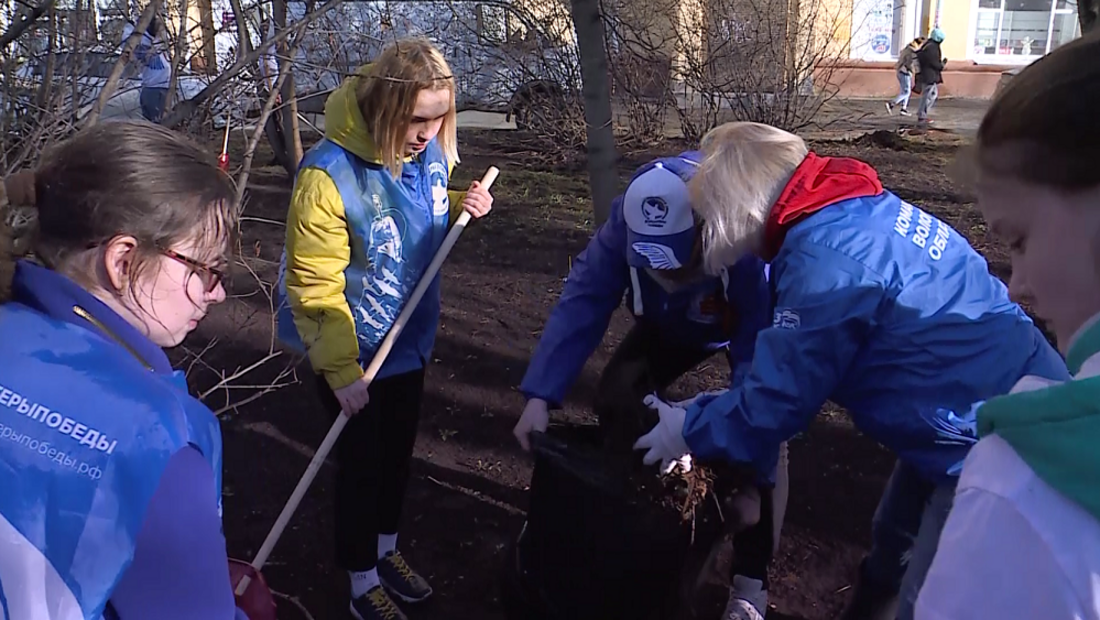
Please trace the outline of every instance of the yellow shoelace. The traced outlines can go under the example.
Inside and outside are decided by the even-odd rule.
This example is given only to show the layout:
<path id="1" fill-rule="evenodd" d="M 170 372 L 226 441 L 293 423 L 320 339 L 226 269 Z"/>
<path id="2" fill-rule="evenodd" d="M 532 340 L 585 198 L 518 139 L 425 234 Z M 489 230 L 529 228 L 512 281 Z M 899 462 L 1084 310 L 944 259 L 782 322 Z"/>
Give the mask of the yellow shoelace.
<path id="1" fill-rule="evenodd" d="M 378 613 L 387 620 L 397 620 L 402 616 L 400 611 L 382 588 L 377 588 L 368 594 L 368 598 L 375 608 Z"/>
<path id="2" fill-rule="evenodd" d="M 417 580 L 417 576 L 404 560 L 402 556 L 398 554 L 394 554 L 389 559 L 395 569 L 402 577 L 408 581 L 412 581 Z"/>

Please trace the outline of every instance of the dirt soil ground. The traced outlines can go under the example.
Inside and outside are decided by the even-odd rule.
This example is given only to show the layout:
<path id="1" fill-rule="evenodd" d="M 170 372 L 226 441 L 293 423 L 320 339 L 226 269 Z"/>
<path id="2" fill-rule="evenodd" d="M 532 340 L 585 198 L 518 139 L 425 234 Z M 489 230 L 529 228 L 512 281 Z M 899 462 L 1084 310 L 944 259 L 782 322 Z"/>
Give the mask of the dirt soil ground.
<path id="1" fill-rule="evenodd" d="M 470 131 L 460 135 L 463 158 L 455 183 L 462 188 L 491 164 L 501 167 L 493 215 L 467 229 L 444 268 L 442 320 L 431 365 L 400 544 L 410 561 L 435 586 L 435 598 L 422 607 L 406 606 L 411 619 L 487 620 L 502 618 L 495 585 L 502 547 L 517 534 L 523 522 L 530 462 L 510 433 L 524 405 L 517 388 L 548 313 L 559 295 L 572 258 L 583 249 L 593 229 L 585 173 L 581 165 L 549 165 L 513 134 Z M 853 429 L 844 414 L 831 405 L 791 446 L 791 492 L 781 549 L 774 563 L 770 618 L 824 619 L 833 617 L 845 600 L 857 562 L 868 546 L 870 520 L 893 461 L 892 456 Z M 252 559 L 331 423 L 315 403 L 307 366 L 288 376 L 294 362 L 284 354 L 268 360 L 234 382 L 231 390 L 216 390 L 205 398 L 215 409 L 252 398 L 251 402 L 225 411 L 225 531 L 233 557 Z M 186 347 L 202 359 L 190 358 L 192 386 L 203 391 L 218 380 L 214 369 L 245 369 L 268 357 L 273 345 L 269 290 L 276 277 L 291 182 L 276 167 L 255 170 L 242 227 L 243 266 L 233 276 L 233 298 L 208 319 Z M 995 273 L 1007 274 L 1006 254 L 992 243 L 978 214 L 949 180 L 947 172 L 960 140 L 948 134 L 933 133 L 922 136 L 875 135 L 852 142 L 815 144 L 819 153 L 857 157 L 875 165 L 887 187 L 949 222 L 989 256 Z M 280 594 L 280 618 L 341 619 L 347 618 L 347 578 L 333 566 L 332 489 L 334 466 L 325 465 L 264 570 L 269 585 Z M 570 397 L 561 419 L 592 421 L 589 406 L 598 372 L 631 323 L 621 310 Z M 717 358 L 684 377 L 674 389 L 686 395 L 722 384 L 728 368 Z M 631 153 L 624 157 L 619 176 L 624 185 L 633 169 L 657 153 Z M 287 385 L 253 399 L 271 382 Z M 271 153 L 260 151 L 256 162 L 267 163 Z M 671 143 L 661 151 L 674 152 L 685 146 Z"/>

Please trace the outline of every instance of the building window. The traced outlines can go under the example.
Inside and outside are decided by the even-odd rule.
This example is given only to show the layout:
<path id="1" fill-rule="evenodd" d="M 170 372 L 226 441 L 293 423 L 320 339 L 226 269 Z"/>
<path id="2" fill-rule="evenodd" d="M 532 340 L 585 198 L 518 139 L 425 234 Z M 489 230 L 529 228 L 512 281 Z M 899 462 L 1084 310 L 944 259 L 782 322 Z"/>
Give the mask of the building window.
<path id="1" fill-rule="evenodd" d="M 980 62 L 1011 64 L 1027 64 L 1079 36 L 1076 0 L 974 0 L 973 33 L 971 39 L 971 59 Z"/>

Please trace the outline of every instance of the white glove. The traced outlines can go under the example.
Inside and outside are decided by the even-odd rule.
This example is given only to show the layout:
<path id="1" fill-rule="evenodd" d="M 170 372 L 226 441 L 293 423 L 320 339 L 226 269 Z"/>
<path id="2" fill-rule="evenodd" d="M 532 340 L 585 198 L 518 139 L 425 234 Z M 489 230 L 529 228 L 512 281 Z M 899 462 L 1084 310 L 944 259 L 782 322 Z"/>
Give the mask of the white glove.
<path id="1" fill-rule="evenodd" d="M 662 401 L 654 395 L 645 396 L 644 404 L 658 412 L 659 422 L 651 431 L 637 440 L 633 446 L 634 450 L 647 450 L 642 460 L 647 466 L 659 462 L 661 474 L 668 474 L 678 465 L 690 467 L 689 449 L 682 436 L 686 412 L 684 408 L 673 406 Z"/>

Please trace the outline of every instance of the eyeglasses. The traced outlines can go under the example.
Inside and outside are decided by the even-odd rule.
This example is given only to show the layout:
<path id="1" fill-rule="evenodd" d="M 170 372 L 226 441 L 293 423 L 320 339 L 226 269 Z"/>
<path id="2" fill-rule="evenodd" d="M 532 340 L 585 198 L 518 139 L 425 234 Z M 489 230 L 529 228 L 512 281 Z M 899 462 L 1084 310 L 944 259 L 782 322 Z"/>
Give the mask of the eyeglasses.
<path id="1" fill-rule="evenodd" d="M 213 292 L 225 278 L 225 273 L 223 270 L 213 267 L 195 259 L 186 256 L 172 250 L 158 248 L 158 251 L 165 256 L 177 261 L 190 268 L 195 275 L 199 277 L 204 288 L 204 292 L 208 294 Z"/>

